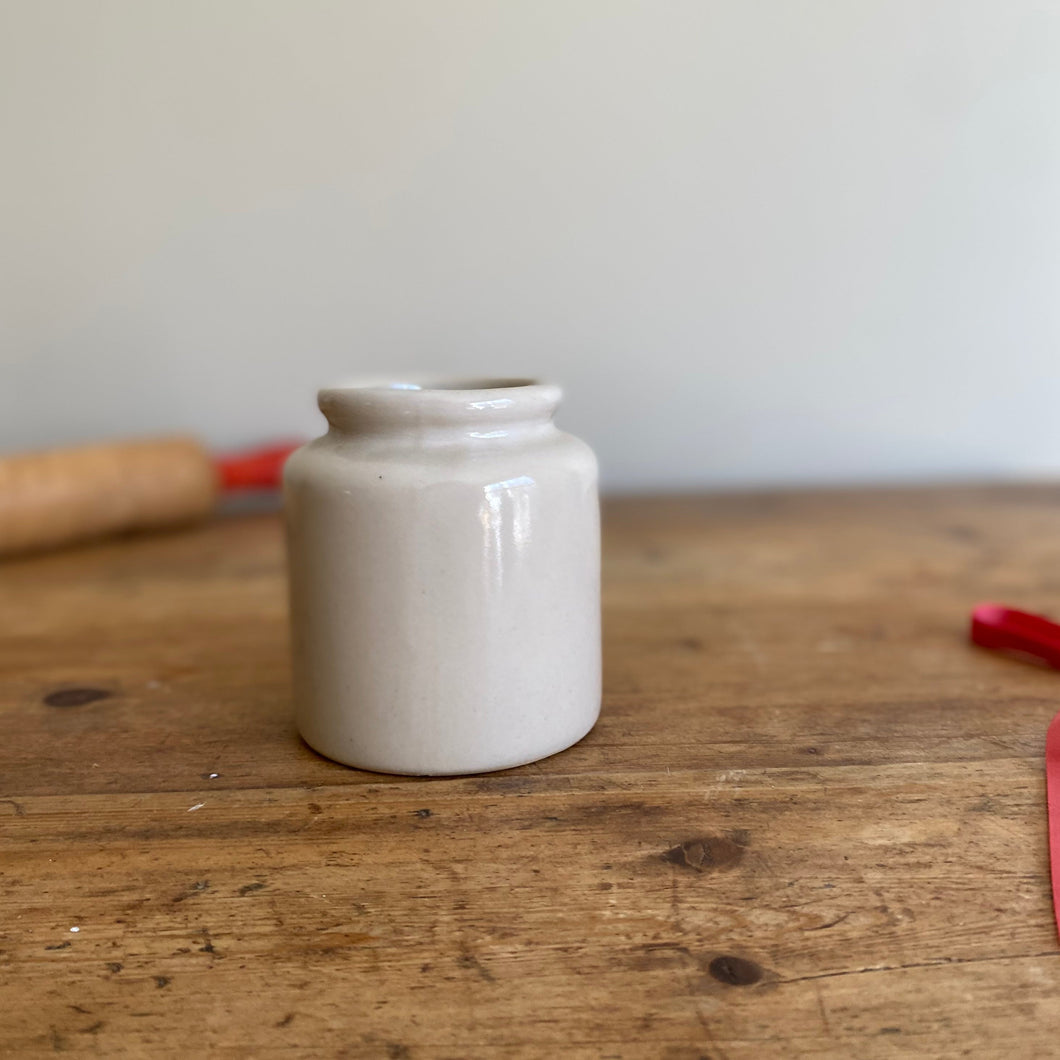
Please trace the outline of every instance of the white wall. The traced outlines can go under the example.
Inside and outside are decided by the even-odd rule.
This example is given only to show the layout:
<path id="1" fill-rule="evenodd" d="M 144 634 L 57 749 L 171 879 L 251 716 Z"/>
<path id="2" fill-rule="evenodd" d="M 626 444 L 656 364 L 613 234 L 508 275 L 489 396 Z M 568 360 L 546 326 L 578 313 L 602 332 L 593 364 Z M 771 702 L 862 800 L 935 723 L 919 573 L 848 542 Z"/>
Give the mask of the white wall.
<path id="1" fill-rule="evenodd" d="M 569 390 L 563 422 L 599 448 L 610 486 L 630 488 L 1014 474 L 1060 469 L 1060 7 L 1051 0 L 203 0 L 0 0 L 0 447 L 172 428 L 193 428 L 220 446 L 317 427 L 311 399 L 316 385 L 361 371 L 526 372 L 558 378 Z"/>

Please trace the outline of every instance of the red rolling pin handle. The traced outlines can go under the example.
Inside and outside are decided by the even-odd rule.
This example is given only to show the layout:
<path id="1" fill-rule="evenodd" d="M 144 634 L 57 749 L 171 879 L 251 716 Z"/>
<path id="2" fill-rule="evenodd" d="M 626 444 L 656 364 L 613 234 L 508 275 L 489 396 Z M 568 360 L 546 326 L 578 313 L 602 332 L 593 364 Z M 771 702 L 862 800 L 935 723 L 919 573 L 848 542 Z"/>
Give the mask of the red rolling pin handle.
<path id="1" fill-rule="evenodd" d="M 216 465 L 222 489 L 226 491 L 249 489 L 266 489 L 277 488 L 282 480 L 282 470 L 288 456 L 303 443 L 296 441 L 286 441 L 217 458 Z"/>

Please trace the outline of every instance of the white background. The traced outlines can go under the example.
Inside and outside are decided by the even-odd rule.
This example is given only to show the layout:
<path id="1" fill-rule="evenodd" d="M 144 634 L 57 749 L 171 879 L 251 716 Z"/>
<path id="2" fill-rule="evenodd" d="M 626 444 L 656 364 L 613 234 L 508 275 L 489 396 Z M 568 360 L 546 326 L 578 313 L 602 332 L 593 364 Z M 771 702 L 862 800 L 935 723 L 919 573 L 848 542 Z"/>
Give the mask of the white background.
<path id="1" fill-rule="evenodd" d="M 0 14 L 0 448 L 168 429 L 193 429 L 218 446 L 315 429 L 314 388 L 357 372 L 530 373 L 563 381 L 569 394 L 560 420 L 598 448 L 610 487 L 644 489 L 765 483 L 990 477 L 1060 469 L 1060 3 L 1043 0 L 387 0 L 380 2 L 301 0 L 1 0 Z"/>

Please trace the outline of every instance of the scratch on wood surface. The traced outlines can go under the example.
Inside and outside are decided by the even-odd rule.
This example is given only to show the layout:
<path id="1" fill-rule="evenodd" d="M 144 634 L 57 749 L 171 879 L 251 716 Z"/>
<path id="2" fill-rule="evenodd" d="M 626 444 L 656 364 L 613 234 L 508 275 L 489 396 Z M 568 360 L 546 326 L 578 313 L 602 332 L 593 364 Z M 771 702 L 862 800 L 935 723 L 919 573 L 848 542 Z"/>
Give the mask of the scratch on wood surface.
<path id="1" fill-rule="evenodd" d="M 851 910 L 826 923 L 805 929 L 807 931 L 819 931 L 828 929 L 841 923 L 850 917 L 853 911 Z"/>
<path id="2" fill-rule="evenodd" d="M 683 923 L 679 893 L 679 886 L 676 872 L 670 872 L 670 915 L 673 925 L 679 936 L 685 935 L 685 927 Z"/>
<path id="3" fill-rule="evenodd" d="M 473 971 L 485 982 L 494 983 L 496 979 L 492 972 L 470 951 L 465 949 L 458 959 L 458 963 L 462 968 Z"/>
<path id="4" fill-rule="evenodd" d="M 828 1037 L 833 1038 L 835 1037 L 827 1012 L 824 1000 L 819 986 L 815 985 L 815 990 L 819 1012 L 824 1030 Z"/>
<path id="5" fill-rule="evenodd" d="M 953 965 L 976 964 L 1004 961 L 1036 959 L 1047 957 L 1060 957 L 1060 950 L 1055 949 L 1029 954 L 1001 954 L 993 956 L 958 958 L 940 958 L 928 961 L 887 965 L 883 964 L 859 968 L 847 969 L 776 980 L 777 984 L 781 985 L 846 976 L 857 976 L 881 972 L 900 971 Z"/>

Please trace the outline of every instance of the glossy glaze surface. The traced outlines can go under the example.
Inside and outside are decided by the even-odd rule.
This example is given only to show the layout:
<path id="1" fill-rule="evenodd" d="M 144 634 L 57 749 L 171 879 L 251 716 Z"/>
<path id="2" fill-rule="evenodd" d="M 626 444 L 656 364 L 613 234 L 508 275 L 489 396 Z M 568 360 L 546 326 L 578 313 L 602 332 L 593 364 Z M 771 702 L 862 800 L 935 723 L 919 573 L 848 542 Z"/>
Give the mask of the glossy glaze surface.
<path id="1" fill-rule="evenodd" d="M 556 428 L 551 419 L 562 394 L 557 387 L 520 380 L 445 384 L 394 384 L 327 389 L 318 398 L 330 431 L 291 456 L 285 474 L 296 712 L 300 733 L 315 750 L 347 764 L 380 771 L 416 774 L 468 773 L 504 768 L 551 755 L 582 738 L 598 717 L 600 698 L 599 533 L 595 458 L 586 444 Z"/>

